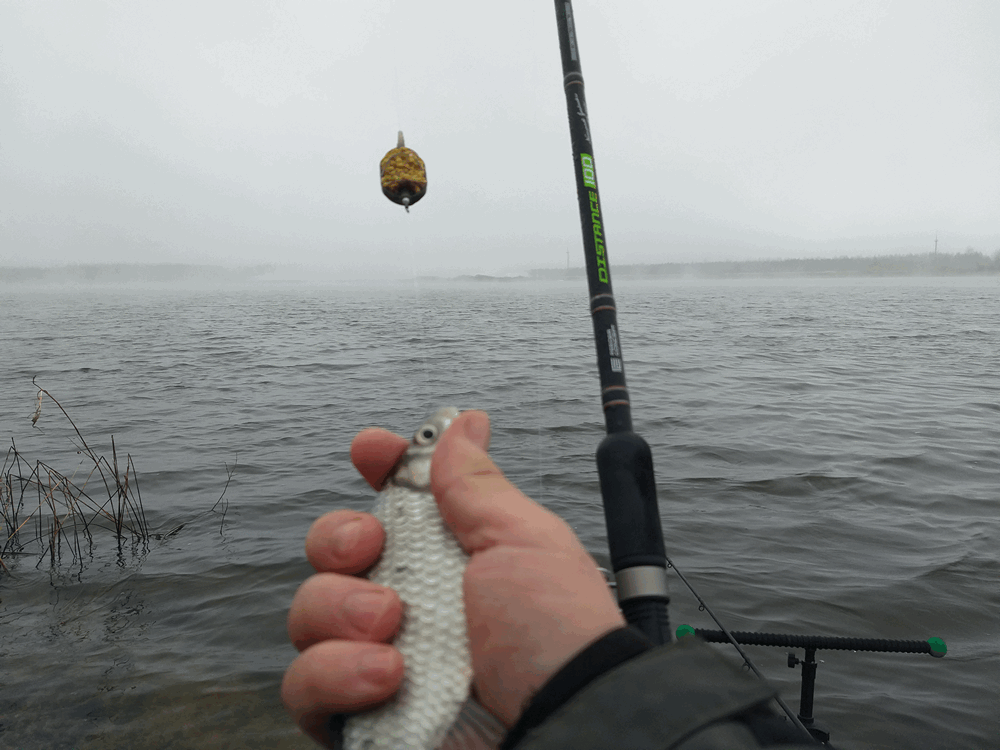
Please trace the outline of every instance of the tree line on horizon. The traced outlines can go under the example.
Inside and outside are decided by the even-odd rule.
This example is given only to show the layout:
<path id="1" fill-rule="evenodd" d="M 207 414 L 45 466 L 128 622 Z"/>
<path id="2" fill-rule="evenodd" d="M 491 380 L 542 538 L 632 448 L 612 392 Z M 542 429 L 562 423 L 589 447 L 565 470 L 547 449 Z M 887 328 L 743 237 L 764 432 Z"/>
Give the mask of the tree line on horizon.
<path id="1" fill-rule="evenodd" d="M 935 252 L 871 256 L 852 256 L 825 258 L 761 259 L 721 261 L 613 264 L 613 275 L 618 278 L 662 278 L 690 276 L 712 278 L 762 277 L 862 277 L 988 275 L 1000 274 L 1000 248 L 989 256 L 972 248 L 957 253 Z M 90 284 L 147 282 L 170 283 L 197 281 L 249 281 L 275 271 L 277 266 L 273 264 L 236 267 L 174 263 L 145 264 L 133 263 L 89 263 L 47 267 L 37 266 L 0 266 L 0 284 L 49 282 Z M 532 269 L 527 278 L 538 279 L 582 278 L 586 273 L 584 267 Z M 462 279 L 491 280 L 501 277 L 477 276 Z"/>
<path id="2" fill-rule="evenodd" d="M 188 281 L 246 281 L 260 276 L 274 270 L 274 265 L 264 265 L 237 267 L 175 263 L 142 264 L 138 263 L 90 263 L 46 267 L 36 266 L 0 267 L 0 283 L 39 282 L 106 283 L 130 283 L 137 282 L 170 283 Z"/>
<path id="3" fill-rule="evenodd" d="M 632 278 L 701 276 L 710 278 L 806 276 L 817 277 L 939 276 L 1000 274 L 1000 248 L 990 256 L 970 248 L 960 253 L 927 252 L 929 253 L 825 258 L 764 259 L 730 261 L 680 262 L 648 264 L 621 264 L 613 266 L 613 275 L 618 278 Z M 540 269 L 530 272 L 533 278 L 574 278 L 586 274 L 583 267 L 565 269 Z"/>

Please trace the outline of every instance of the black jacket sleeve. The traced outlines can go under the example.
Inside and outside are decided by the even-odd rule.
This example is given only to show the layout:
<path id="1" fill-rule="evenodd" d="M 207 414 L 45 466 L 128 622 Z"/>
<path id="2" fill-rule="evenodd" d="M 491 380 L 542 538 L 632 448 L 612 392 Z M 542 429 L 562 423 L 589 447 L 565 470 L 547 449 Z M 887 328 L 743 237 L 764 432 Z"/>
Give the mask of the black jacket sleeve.
<path id="1" fill-rule="evenodd" d="M 768 706 L 777 691 L 738 668 L 696 637 L 687 637 L 672 645 L 654 648 L 636 631 L 624 629 L 613 632 L 591 645 L 548 681 L 527 707 L 518 724 L 513 727 L 502 747 L 517 750 L 607 750 L 625 748 L 632 750 L 748 750 L 809 747 L 811 743 L 793 725 L 776 715 Z"/>

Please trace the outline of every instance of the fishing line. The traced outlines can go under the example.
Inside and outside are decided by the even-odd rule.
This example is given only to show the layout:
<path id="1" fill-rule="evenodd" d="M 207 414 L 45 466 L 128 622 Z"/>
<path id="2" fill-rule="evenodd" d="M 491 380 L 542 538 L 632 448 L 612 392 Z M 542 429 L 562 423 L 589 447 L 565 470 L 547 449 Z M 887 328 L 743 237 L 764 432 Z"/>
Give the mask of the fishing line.
<path id="1" fill-rule="evenodd" d="M 414 298 L 413 308 L 415 315 L 416 327 L 419 331 L 419 335 L 414 337 L 421 341 L 421 346 L 417 347 L 419 363 L 418 367 L 421 383 L 421 390 L 426 394 L 430 395 L 432 400 L 440 398 L 434 394 L 428 394 L 430 386 L 430 370 L 427 351 L 429 340 L 425 315 L 425 300 L 422 283 L 417 271 L 417 257 L 412 242 L 407 242 L 411 267 L 412 287 Z M 437 405 L 428 402 L 426 409 L 437 409 Z"/>
<path id="2" fill-rule="evenodd" d="M 397 123 L 397 130 L 404 130 L 404 123 L 401 103 L 402 97 L 402 89 L 400 85 L 399 66 L 399 56 L 394 54 L 392 69 L 392 97 Z M 391 43 L 388 49 L 397 50 L 402 49 L 399 31 L 398 12 L 391 6 L 389 12 L 390 39 Z"/>
<path id="3" fill-rule="evenodd" d="M 539 503 L 545 505 L 544 467 L 545 455 L 543 448 L 541 410 L 541 385 L 539 381 L 539 374 L 541 370 L 539 366 L 539 352 L 548 350 L 547 346 L 543 349 L 542 334 L 542 307 L 540 295 L 535 294 L 534 313 L 535 343 L 532 349 L 534 353 L 533 362 L 536 376 L 532 378 L 534 395 L 535 440 L 534 463 L 538 486 L 533 498 Z M 554 456 L 546 456 L 551 460 Z"/>
<path id="4" fill-rule="evenodd" d="M 534 379 L 536 428 L 536 434 L 535 438 L 536 446 L 536 459 L 538 486 L 538 500 L 540 504 L 545 496 L 544 467 L 544 459 L 545 453 L 543 449 L 541 410 L 541 387 L 537 375 Z M 537 338 L 541 339 L 541 325 L 538 326 L 539 332 Z M 538 370 L 538 362 L 536 353 L 536 370 Z M 541 351 L 541 348 L 536 348 L 535 352 Z M 540 302 L 538 302 L 536 307 L 540 308 Z"/>
<path id="5" fill-rule="evenodd" d="M 406 325 L 400 327 L 408 339 L 420 340 L 420 346 L 414 347 L 407 346 L 404 350 L 416 351 L 413 357 L 418 374 L 415 390 L 420 402 L 427 401 L 418 419 L 441 406 L 439 395 L 431 392 L 431 378 L 429 356 L 426 350 L 429 343 L 427 321 L 426 298 L 419 268 L 419 260 L 413 229 L 410 223 L 413 217 L 407 216 L 400 230 L 392 235 L 395 242 L 391 250 L 396 254 L 404 245 L 409 262 L 410 281 L 408 285 L 412 291 L 412 304 L 406 307 Z M 388 8 L 386 49 L 391 57 L 391 92 L 392 108 L 396 117 L 396 130 L 386 132 L 386 145 L 391 148 L 397 133 L 403 133 L 414 123 L 406 117 L 409 111 L 400 74 L 400 51 L 407 47 L 401 28 L 407 25 L 403 15 L 407 7 L 407 3 L 389 3 Z M 405 280 L 402 285 L 404 289 L 407 285 Z"/>
<path id="6" fill-rule="evenodd" d="M 692 585 L 668 555 L 665 554 L 668 568 L 673 570 L 697 600 L 702 610 L 708 613 L 711 618 L 744 660 L 745 665 L 763 682 L 767 681 L 764 676 L 703 598 L 697 592 Z M 775 695 L 774 700 L 788 717 L 790 721 L 806 735 L 812 738 L 811 734 L 798 718 L 785 703 L 779 695 Z"/>

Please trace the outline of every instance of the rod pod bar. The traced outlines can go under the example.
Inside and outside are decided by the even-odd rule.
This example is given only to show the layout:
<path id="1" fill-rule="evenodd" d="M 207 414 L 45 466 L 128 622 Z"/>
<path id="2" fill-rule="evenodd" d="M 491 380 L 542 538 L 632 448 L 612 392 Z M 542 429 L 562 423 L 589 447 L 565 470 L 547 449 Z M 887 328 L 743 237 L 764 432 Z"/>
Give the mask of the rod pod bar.
<path id="1" fill-rule="evenodd" d="M 555 5 L 585 257 L 602 398 L 607 434 L 598 448 L 596 457 L 608 537 L 609 550 L 621 607 L 626 620 L 658 644 L 671 642 L 667 608 L 669 600 L 666 576 L 666 557 L 657 502 L 651 451 L 646 441 L 633 431 L 605 237 L 580 59 L 570 0 L 555 0 Z"/>
<path id="2" fill-rule="evenodd" d="M 893 653 L 927 654 L 937 658 L 943 657 L 947 652 L 947 647 L 943 639 L 935 637 L 924 640 L 907 640 L 771 633 L 744 631 L 731 631 L 730 633 L 737 642 L 742 644 L 786 648 L 841 650 Z M 708 642 L 727 643 L 728 639 L 723 631 L 697 628 L 682 624 L 678 629 L 677 636 L 697 635 Z"/>
<path id="3" fill-rule="evenodd" d="M 732 631 L 728 634 L 720 630 L 694 628 L 689 625 L 681 625 L 677 630 L 677 638 L 695 635 L 708 642 L 717 643 L 729 643 L 729 635 L 739 644 L 789 648 L 803 648 L 805 653 L 802 659 L 789 651 L 787 665 L 791 668 L 801 665 L 800 708 L 797 717 L 813 738 L 822 743 L 829 742 L 831 732 L 816 722 L 814 714 L 815 688 L 818 665 L 815 654 L 819 649 L 924 654 L 937 658 L 943 658 L 947 652 L 947 645 L 941 638 L 933 637 L 923 641 L 769 633 L 741 631 Z"/>

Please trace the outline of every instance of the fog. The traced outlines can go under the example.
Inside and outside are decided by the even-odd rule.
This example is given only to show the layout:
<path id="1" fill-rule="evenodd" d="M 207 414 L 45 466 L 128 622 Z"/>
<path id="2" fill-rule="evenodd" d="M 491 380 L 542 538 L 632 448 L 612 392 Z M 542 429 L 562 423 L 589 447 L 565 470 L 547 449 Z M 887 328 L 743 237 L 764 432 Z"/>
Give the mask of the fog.
<path id="1" fill-rule="evenodd" d="M 0 6 L 0 264 L 126 263 L 321 264 L 344 276 L 514 272 L 583 263 L 554 11 L 551 3 L 517 0 L 501 3 L 337 1 L 132 3 L 120 0 L 5 0 Z M 576 0 L 574 6 L 612 264 L 920 252 L 976 249 L 990 254 L 1000 247 L 1000 5 L 993 2 L 680 2 Z M 428 195 L 407 214 L 380 194 L 377 165 L 401 129 L 428 166 Z"/>

